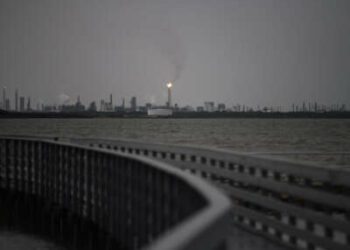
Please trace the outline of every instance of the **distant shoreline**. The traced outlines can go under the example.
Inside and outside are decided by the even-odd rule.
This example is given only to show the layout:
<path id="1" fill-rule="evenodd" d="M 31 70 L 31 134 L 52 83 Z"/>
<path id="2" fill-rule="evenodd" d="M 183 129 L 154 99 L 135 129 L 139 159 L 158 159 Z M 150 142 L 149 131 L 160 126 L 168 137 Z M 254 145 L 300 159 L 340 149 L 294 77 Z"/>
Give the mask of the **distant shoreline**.
<path id="1" fill-rule="evenodd" d="M 184 118 L 212 119 L 225 118 L 270 118 L 293 119 L 315 119 L 313 118 L 322 119 L 350 119 L 350 111 L 337 112 L 331 111 L 333 112 L 267 112 L 255 111 L 253 112 L 174 112 L 172 116 L 167 118 L 181 119 Z M 138 118 L 155 119 L 142 112 L 91 112 L 87 111 L 79 112 L 12 112 L 0 111 L 0 119 L 28 119 L 39 118 L 70 119 L 75 118 L 79 119 L 100 118 Z"/>

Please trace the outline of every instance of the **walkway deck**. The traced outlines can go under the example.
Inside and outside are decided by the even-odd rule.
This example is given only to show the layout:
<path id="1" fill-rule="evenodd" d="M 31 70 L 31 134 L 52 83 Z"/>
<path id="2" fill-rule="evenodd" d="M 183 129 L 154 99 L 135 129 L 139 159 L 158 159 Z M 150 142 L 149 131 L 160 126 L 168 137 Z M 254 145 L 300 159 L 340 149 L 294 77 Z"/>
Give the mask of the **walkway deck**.
<path id="1" fill-rule="evenodd" d="M 0 231 L 0 249 L 13 250 L 64 250 L 64 249 L 58 246 L 53 243 L 47 241 L 36 237 L 23 234 L 19 232 Z"/>
<path id="2" fill-rule="evenodd" d="M 230 250 L 286 250 L 290 249 L 274 242 L 266 239 L 260 236 L 253 234 L 234 225 L 232 225 L 230 229 L 230 237 L 228 240 L 227 245 L 227 249 Z"/>
<path id="3" fill-rule="evenodd" d="M 232 236 L 228 239 L 227 246 L 227 250 L 287 250 L 287 248 L 265 239 L 265 238 L 252 234 L 232 224 L 230 235 Z M 17 232 L 0 232 L 0 249 L 15 250 L 65 250 L 65 249 L 45 240 Z"/>

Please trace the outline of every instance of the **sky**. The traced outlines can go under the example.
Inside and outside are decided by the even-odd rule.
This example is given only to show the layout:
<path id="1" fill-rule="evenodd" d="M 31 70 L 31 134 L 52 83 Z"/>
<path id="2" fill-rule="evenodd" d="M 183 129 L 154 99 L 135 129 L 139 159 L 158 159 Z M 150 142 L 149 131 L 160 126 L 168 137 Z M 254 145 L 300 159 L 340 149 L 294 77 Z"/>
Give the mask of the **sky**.
<path id="1" fill-rule="evenodd" d="M 254 107 L 273 106 L 291 107 L 292 103 L 315 102 L 326 104 L 343 103 L 350 107 L 350 0 L 136 0 L 62 0 L 58 1 L 36 0 L 0 0 L 0 85 L 5 87 L 13 101 L 15 89 L 19 89 L 19 95 L 31 96 L 33 103 L 59 104 L 68 95 L 73 103 L 79 94 L 83 103 L 87 104 L 94 100 L 107 99 L 113 94 L 114 104 L 120 105 L 124 96 L 127 102 L 132 96 L 136 96 L 139 104 L 147 103 L 164 104 L 166 100 L 166 82 L 174 81 L 172 92 L 174 104 L 198 106 L 205 101 L 212 101 L 230 106 L 240 103 Z"/>

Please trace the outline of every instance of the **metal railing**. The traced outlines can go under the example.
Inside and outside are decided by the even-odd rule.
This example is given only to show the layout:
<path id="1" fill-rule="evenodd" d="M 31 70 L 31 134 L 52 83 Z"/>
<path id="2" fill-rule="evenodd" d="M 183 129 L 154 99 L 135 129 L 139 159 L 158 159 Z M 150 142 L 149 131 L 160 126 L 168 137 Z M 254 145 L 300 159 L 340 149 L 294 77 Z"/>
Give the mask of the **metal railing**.
<path id="1" fill-rule="evenodd" d="M 23 218 L 34 216 L 35 223 L 44 223 L 51 236 L 58 240 L 65 241 L 69 238 L 73 246 L 78 245 L 77 241 L 87 241 L 85 249 L 138 249 L 142 248 L 153 249 L 217 249 L 224 246 L 227 229 L 227 217 L 230 210 L 230 203 L 227 198 L 203 181 L 166 164 L 139 156 L 134 156 L 102 149 L 95 149 L 70 143 L 35 138 L 0 137 L 0 185 L 1 195 L 7 194 L 8 201 L 15 199 L 17 204 L 18 197 L 24 197 L 26 209 L 21 211 Z M 63 223 L 68 223 L 69 232 L 64 232 Z M 86 232 L 87 228 L 95 228 L 90 232 Z"/>
<path id="2" fill-rule="evenodd" d="M 177 146 L 172 145 L 144 143 L 132 141 L 89 139 L 75 139 L 71 142 L 123 152 L 135 155 L 142 155 L 169 163 L 193 174 L 201 177 L 221 188 L 230 196 L 234 206 L 232 210 L 232 218 L 236 224 L 255 233 L 259 234 L 293 248 L 308 249 L 318 249 L 343 250 L 350 249 L 350 172 L 348 167 L 332 166 L 324 167 L 308 164 L 295 163 L 290 161 L 235 153 L 225 150 Z"/>

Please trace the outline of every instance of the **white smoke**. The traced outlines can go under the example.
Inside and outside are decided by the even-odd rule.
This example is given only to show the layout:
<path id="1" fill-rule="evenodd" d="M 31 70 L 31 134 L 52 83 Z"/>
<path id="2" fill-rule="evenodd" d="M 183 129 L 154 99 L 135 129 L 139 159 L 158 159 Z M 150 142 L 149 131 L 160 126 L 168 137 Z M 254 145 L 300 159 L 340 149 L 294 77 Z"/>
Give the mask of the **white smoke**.
<path id="1" fill-rule="evenodd" d="M 70 96 L 66 95 L 68 94 L 62 93 L 57 97 L 57 98 L 59 105 L 64 105 L 69 103 L 71 99 Z"/>
<path id="2" fill-rule="evenodd" d="M 156 98 L 153 94 L 152 96 L 150 96 L 149 100 L 152 105 L 154 105 L 156 102 Z"/>

